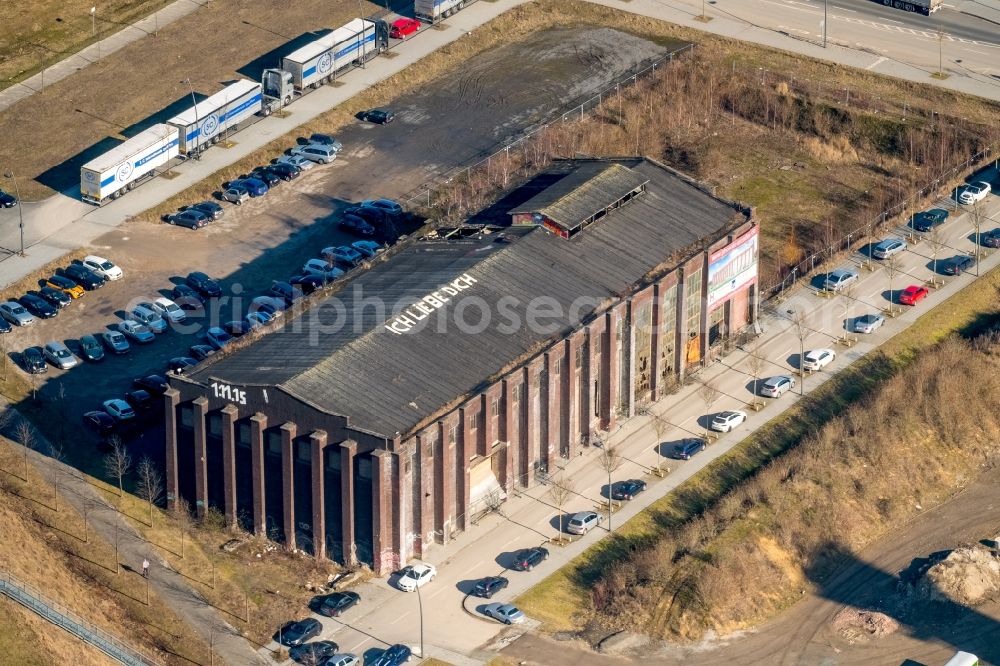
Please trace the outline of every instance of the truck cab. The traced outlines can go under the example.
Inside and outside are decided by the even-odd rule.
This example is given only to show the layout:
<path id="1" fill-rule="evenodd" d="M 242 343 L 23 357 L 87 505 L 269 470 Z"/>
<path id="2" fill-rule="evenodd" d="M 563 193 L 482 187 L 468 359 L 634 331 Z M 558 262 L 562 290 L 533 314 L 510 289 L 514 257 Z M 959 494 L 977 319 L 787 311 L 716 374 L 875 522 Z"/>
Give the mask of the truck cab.
<path id="1" fill-rule="evenodd" d="M 262 94 L 263 100 L 261 112 L 265 116 L 269 115 L 274 111 L 290 104 L 294 98 L 295 91 L 293 81 L 292 73 L 281 69 L 274 68 L 264 70 L 262 74 Z"/>

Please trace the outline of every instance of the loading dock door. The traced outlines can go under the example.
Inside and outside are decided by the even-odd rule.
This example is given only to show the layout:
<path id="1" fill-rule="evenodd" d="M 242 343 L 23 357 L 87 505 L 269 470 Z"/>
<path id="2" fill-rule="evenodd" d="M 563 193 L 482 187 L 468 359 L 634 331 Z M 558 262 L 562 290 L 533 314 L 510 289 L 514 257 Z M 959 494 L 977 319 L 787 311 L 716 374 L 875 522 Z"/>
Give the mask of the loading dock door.
<path id="1" fill-rule="evenodd" d="M 477 456 L 469 464 L 470 506 L 470 513 L 474 514 L 486 509 L 488 505 L 487 501 L 491 495 L 498 496 L 502 500 L 507 498 L 499 482 L 494 467 L 494 459 L 499 460 L 496 453 L 490 456 L 484 457 Z"/>

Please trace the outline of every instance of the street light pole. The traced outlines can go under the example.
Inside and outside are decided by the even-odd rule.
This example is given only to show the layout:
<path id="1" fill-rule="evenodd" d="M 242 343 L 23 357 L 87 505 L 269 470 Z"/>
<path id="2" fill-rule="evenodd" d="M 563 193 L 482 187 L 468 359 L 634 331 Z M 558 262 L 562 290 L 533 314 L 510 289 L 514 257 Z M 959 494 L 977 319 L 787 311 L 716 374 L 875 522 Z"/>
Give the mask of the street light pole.
<path id="1" fill-rule="evenodd" d="M 419 614 L 420 616 L 420 656 L 422 660 L 425 657 L 424 648 L 424 618 L 422 608 L 422 599 L 419 585 L 415 587 L 417 593 Z"/>
<path id="2" fill-rule="evenodd" d="M 193 88 L 193 85 L 190 78 L 186 78 L 180 82 L 188 85 L 191 95 L 195 117 L 196 125 L 194 156 L 195 160 L 200 160 L 200 138 L 201 132 L 200 121 L 197 109 L 197 102 Z"/>
<path id="3" fill-rule="evenodd" d="M 19 218 L 20 242 L 20 256 L 25 257 L 24 232 L 24 226 L 22 202 L 15 174 L 11 171 L 6 172 L 3 176 L 13 181 L 18 208 Z"/>
<path id="4" fill-rule="evenodd" d="M 827 46 L 827 35 L 828 13 L 828 0 L 824 0 L 824 8 L 823 31 L 823 47 L 826 48 Z"/>

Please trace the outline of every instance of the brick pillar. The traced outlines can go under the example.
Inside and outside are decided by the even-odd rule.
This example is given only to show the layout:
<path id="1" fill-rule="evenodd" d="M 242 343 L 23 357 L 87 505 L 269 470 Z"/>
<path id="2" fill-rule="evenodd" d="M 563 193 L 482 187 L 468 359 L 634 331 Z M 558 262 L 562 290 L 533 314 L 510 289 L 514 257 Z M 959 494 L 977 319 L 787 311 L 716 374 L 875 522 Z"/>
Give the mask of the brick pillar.
<path id="1" fill-rule="evenodd" d="M 470 497 L 468 466 L 471 451 L 469 414 L 467 409 L 463 407 L 458 410 L 459 416 L 459 425 L 456 446 L 456 476 L 456 523 L 461 530 L 466 530 L 468 526 L 468 518 L 467 513 L 469 509 Z"/>
<path id="2" fill-rule="evenodd" d="M 422 557 L 425 550 L 425 541 L 427 534 L 433 530 L 432 515 L 433 503 L 440 499 L 434 496 L 434 484 L 435 472 L 438 462 L 431 449 L 434 445 L 434 434 L 437 429 L 437 425 L 429 427 L 425 435 L 416 437 L 417 467 L 413 476 L 417 489 L 418 504 L 412 508 L 418 512 L 418 523 L 419 534 L 415 544 L 415 557 Z"/>
<path id="3" fill-rule="evenodd" d="M 208 399 L 202 396 L 192 400 L 193 412 L 194 454 L 195 466 L 195 506 L 198 517 L 204 517 L 208 508 L 208 492 L 206 440 L 206 417 L 208 406 Z"/>
<path id="4" fill-rule="evenodd" d="M 634 318 L 633 305 L 632 301 L 628 301 L 626 305 L 625 323 L 623 329 L 623 343 L 625 347 L 625 357 L 623 361 L 626 365 L 627 371 L 624 381 L 626 381 L 626 396 L 627 414 L 631 416 L 635 413 L 635 381 L 636 371 Z"/>
<path id="5" fill-rule="evenodd" d="M 605 430 L 610 430 L 616 422 L 615 388 L 618 384 L 615 375 L 617 370 L 614 319 L 613 313 L 609 312 L 602 317 L 605 326 L 604 345 L 602 351 L 601 374 L 602 407 L 601 428 Z"/>
<path id="6" fill-rule="evenodd" d="M 341 498 L 341 509 L 343 561 L 349 565 L 356 564 L 356 556 L 354 550 L 355 535 L 354 520 L 354 460 L 358 445 L 352 440 L 346 440 L 340 444 L 341 466 L 340 474 Z"/>
<path id="7" fill-rule="evenodd" d="M 326 529 L 325 512 L 324 461 L 323 451 L 327 443 L 327 433 L 321 430 L 317 430 L 310 434 L 311 471 L 312 493 L 312 526 L 314 555 L 317 559 L 326 558 Z"/>
<path id="8" fill-rule="evenodd" d="M 560 400 L 560 407 L 559 412 L 556 416 L 559 429 L 559 445 L 557 452 L 567 451 L 567 456 L 571 458 L 575 453 L 575 447 L 571 439 L 574 435 L 571 426 L 572 405 L 575 401 L 571 395 L 574 379 L 576 372 L 571 342 L 567 340 L 557 346 L 563 359 L 563 371 L 560 378 L 559 390 Z"/>
<path id="9" fill-rule="evenodd" d="M 660 375 L 663 362 L 661 358 L 663 342 L 662 318 L 663 314 L 663 297 L 665 289 L 661 283 L 657 283 L 653 289 L 651 316 L 651 352 L 650 373 L 651 401 L 656 402 L 661 396 L 661 384 Z"/>
<path id="10" fill-rule="evenodd" d="M 392 533 L 392 504 L 391 453 L 384 449 L 377 449 L 371 453 L 372 467 L 372 504 L 374 571 L 378 576 L 391 572 L 395 568 Z"/>
<path id="11" fill-rule="evenodd" d="M 448 441 L 448 434 L 449 426 L 443 421 L 439 421 L 438 425 L 441 442 L 441 453 L 435 462 L 435 485 L 436 491 L 435 530 L 439 532 L 442 543 L 447 543 L 450 539 L 452 528 L 452 509 L 454 505 L 455 491 L 455 477 L 454 468 L 457 443 Z"/>
<path id="12" fill-rule="evenodd" d="M 519 442 L 520 448 L 518 456 L 519 465 L 517 471 L 518 481 L 522 487 L 527 487 L 530 482 L 531 467 L 534 460 L 538 434 L 534 427 L 536 408 L 534 402 L 534 390 L 532 386 L 532 380 L 534 373 L 534 366 L 530 365 L 521 371 L 523 386 L 521 400 L 521 407 L 518 417 L 520 421 L 519 429 L 520 433 Z"/>
<path id="13" fill-rule="evenodd" d="M 542 383 L 540 401 L 542 425 L 542 434 L 540 440 L 540 450 L 542 462 L 551 471 L 555 470 L 559 453 L 560 439 L 560 422 L 558 416 L 561 410 L 561 376 L 555 373 L 559 365 L 559 353 L 560 347 L 558 343 L 551 351 L 545 354 L 544 379 Z"/>
<path id="14" fill-rule="evenodd" d="M 399 568 L 408 558 L 407 556 L 411 549 L 408 537 L 408 532 L 404 524 L 407 511 L 408 500 L 412 495 L 408 480 L 408 476 L 404 471 L 406 467 L 405 461 L 409 456 L 409 451 L 400 451 L 398 445 L 399 439 L 397 438 L 389 460 L 391 475 L 389 484 L 392 490 L 392 504 L 391 531 L 395 561 L 394 570 Z"/>
<path id="15" fill-rule="evenodd" d="M 282 456 L 282 502 L 285 544 L 288 549 L 296 549 L 295 523 L 294 466 L 294 441 L 296 433 L 296 424 L 292 422 L 286 422 L 280 427 Z"/>
<path id="16" fill-rule="evenodd" d="M 493 395 L 493 391 L 489 395 L 485 394 L 480 395 L 478 401 L 480 403 L 479 412 L 479 427 L 476 432 L 474 444 L 476 454 L 484 457 L 489 455 L 491 444 L 495 441 L 496 437 L 492 412 L 490 405 Z"/>
<path id="17" fill-rule="evenodd" d="M 501 476 L 499 480 L 501 485 L 506 492 L 510 492 L 517 474 L 516 465 L 516 458 L 520 451 L 519 442 L 520 438 L 519 413 L 520 402 L 515 404 L 513 400 L 513 389 L 520 381 L 521 373 L 517 372 L 503 381 L 498 428 L 498 438 L 503 442 L 504 449 L 500 454 L 503 458 L 500 470 Z"/>
<path id="18" fill-rule="evenodd" d="M 173 510 L 176 506 L 179 484 L 178 480 L 177 441 L 177 408 L 179 401 L 180 392 L 173 388 L 168 388 L 163 395 L 163 405 L 165 416 L 165 475 L 166 497 L 168 509 Z"/>
<path id="19" fill-rule="evenodd" d="M 235 469 L 235 422 L 238 416 L 238 410 L 233 404 L 228 404 L 221 410 L 223 461 L 224 508 L 226 523 L 231 526 L 237 524 L 237 507 Z"/>
<path id="20" fill-rule="evenodd" d="M 267 417 L 261 413 L 257 413 L 250 419 L 251 431 L 251 457 L 252 479 L 253 513 L 253 530 L 255 534 L 266 535 L 265 493 L 264 486 L 264 432 L 267 427 Z"/>

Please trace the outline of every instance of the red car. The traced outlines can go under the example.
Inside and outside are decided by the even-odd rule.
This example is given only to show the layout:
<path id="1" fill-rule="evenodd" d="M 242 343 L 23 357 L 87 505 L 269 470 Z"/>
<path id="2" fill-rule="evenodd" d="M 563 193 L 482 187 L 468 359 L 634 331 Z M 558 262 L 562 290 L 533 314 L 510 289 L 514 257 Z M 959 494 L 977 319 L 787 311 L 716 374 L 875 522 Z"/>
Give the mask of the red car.
<path id="1" fill-rule="evenodd" d="M 900 294 L 899 300 L 900 304 L 911 305 L 916 305 L 918 301 L 928 296 L 930 292 L 925 287 L 910 285 Z"/>
<path id="2" fill-rule="evenodd" d="M 405 37 L 418 31 L 420 24 L 418 20 L 410 18 L 400 18 L 393 22 L 390 31 L 390 37 L 396 39 L 405 39 Z"/>

